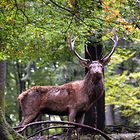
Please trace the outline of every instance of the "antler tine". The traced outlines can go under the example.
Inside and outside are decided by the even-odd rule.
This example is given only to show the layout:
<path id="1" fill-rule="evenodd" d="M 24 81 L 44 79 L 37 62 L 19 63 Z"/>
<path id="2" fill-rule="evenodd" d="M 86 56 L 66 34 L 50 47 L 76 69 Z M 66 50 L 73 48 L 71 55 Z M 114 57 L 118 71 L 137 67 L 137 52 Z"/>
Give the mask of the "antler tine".
<path id="1" fill-rule="evenodd" d="M 86 43 L 85 48 L 85 50 L 89 56 L 90 58 L 91 61 L 92 59 L 91 53 L 90 55 L 88 48 Z"/>
<path id="2" fill-rule="evenodd" d="M 113 32 L 114 34 L 114 38 L 115 39 L 111 38 L 114 43 L 113 47 L 111 51 L 112 52 L 110 52 L 101 59 L 102 60 L 106 60 L 112 56 L 112 55 L 115 51 L 118 44 L 118 40 L 119 40 L 118 36 L 116 34 L 116 30 L 114 28 Z"/>
<path id="3" fill-rule="evenodd" d="M 72 34 L 70 37 L 69 44 L 70 42 L 70 48 L 79 59 L 83 61 L 88 61 L 88 59 L 85 59 L 80 56 L 75 50 L 74 47 L 75 41 L 76 40 L 72 38 Z"/>

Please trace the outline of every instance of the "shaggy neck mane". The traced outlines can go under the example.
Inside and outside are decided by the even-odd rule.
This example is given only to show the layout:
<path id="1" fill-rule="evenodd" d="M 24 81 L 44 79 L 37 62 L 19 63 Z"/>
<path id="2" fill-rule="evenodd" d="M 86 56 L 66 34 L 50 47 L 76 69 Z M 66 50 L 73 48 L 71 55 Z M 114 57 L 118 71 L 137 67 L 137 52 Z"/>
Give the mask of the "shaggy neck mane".
<path id="1" fill-rule="evenodd" d="M 103 83 L 103 76 L 93 76 L 89 73 L 88 72 L 84 80 L 84 93 L 90 95 L 88 96 L 92 98 L 92 99 L 100 94 L 101 94 L 102 89 L 104 88 Z"/>

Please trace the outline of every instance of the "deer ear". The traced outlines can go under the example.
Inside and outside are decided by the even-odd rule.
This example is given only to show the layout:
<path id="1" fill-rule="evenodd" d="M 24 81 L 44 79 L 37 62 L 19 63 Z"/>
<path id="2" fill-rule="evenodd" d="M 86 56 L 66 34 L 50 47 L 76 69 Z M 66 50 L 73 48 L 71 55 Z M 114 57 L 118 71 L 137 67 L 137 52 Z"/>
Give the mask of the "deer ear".
<path id="1" fill-rule="evenodd" d="M 88 67 L 89 65 L 89 61 L 80 60 L 80 64 L 84 67 Z"/>
<path id="2" fill-rule="evenodd" d="M 111 58 L 107 58 L 109 59 L 100 60 L 100 64 L 101 62 L 104 67 L 106 65 L 110 62 Z"/>

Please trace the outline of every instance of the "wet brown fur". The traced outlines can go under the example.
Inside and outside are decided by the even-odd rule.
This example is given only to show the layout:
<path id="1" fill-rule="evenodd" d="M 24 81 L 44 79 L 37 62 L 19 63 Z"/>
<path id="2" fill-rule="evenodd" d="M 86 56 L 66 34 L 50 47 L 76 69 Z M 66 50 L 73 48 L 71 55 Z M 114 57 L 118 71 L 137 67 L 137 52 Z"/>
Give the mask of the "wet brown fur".
<path id="1" fill-rule="evenodd" d="M 45 113 L 55 115 L 68 115 L 68 119 L 70 123 L 71 122 L 75 121 L 78 123 L 83 123 L 84 117 L 85 112 L 92 106 L 102 94 L 104 91 L 104 84 L 103 77 L 102 66 L 99 62 L 95 61 L 91 62 L 93 63 L 87 65 L 89 69 L 88 73 L 87 74 L 83 80 L 76 81 L 72 82 L 59 86 L 35 86 L 25 91 L 19 95 L 18 100 L 20 104 L 22 112 L 22 120 L 20 124 L 18 125 L 23 126 L 29 123 L 35 119 L 39 114 L 43 114 Z M 80 140 L 80 128 L 77 129 L 77 134 L 78 140 Z M 68 139 L 71 140 L 71 136 L 69 132 Z"/>
<path id="2" fill-rule="evenodd" d="M 89 71 L 83 80 L 76 81 L 72 82 L 59 86 L 35 86 L 21 93 L 18 98 L 21 108 L 23 114 L 21 115 L 23 116 L 22 121 L 19 125 L 25 125 L 34 120 L 39 114 L 44 113 L 56 115 L 68 115 L 69 117 L 69 121 L 73 121 L 76 119 L 77 123 L 79 120 L 81 121 L 83 115 L 98 98 L 100 97 L 104 90 L 103 75 L 103 73 L 101 72 L 97 74 L 91 74 L 90 71 Z"/>
<path id="3" fill-rule="evenodd" d="M 68 115 L 68 119 L 70 123 L 71 122 L 75 121 L 78 123 L 83 123 L 84 117 L 85 112 L 95 103 L 102 94 L 104 91 L 104 85 L 103 76 L 102 65 L 100 62 L 96 61 L 92 61 L 90 64 L 86 64 L 89 70 L 87 74 L 83 80 L 76 81 L 72 82 L 59 86 L 35 86 L 25 91 L 19 95 L 18 100 L 20 104 L 22 112 L 22 120 L 20 124 L 18 125 L 23 126 L 33 121 L 39 114 L 43 114 L 45 113 L 55 115 Z M 77 129 L 77 134 L 78 140 L 80 140 L 80 128 Z M 71 136 L 69 132 L 68 139 L 71 140 Z"/>

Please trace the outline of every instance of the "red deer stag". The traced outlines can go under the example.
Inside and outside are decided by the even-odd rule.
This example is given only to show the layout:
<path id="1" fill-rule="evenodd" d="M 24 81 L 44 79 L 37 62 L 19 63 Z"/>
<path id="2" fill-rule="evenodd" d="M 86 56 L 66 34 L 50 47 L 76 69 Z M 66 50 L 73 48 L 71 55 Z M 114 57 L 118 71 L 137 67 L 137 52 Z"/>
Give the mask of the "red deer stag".
<path id="1" fill-rule="evenodd" d="M 70 41 L 70 45 L 71 49 L 80 60 L 82 65 L 83 65 L 88 68 L 88 72 L 84 78 L 83 80 L 79 80 L 72 82 L 59 86 L 35 86 L 23 92 L 19 95 L 18 100 L 20 104 L 22 112 L 22 120 L 19 126 L 23 126 L 33 121 L 39 114 L 44 113 L 55 115 L 68 115 L 68 119 L 70 123 L 75 121 L 78 123 L 82 123 L 84 114 L 97 100 L 102 94 L 104 90 L 104 85 L 103 72 L 102 70 L 104 65 L 108 63 L 110 59 L 110 58 L 114 52 L 118 43 L 118 38 L 114 32 L 114 39 L 111 39 L 114 41 L 114 45 L 112 50 L 105 56 L 101 59 L 96 61 L 93 61 L 89 59 L 85 59 L 80 56 L 74 49 L 74 44 L 75 40 L 73 40 L 71 36 Z"/>

